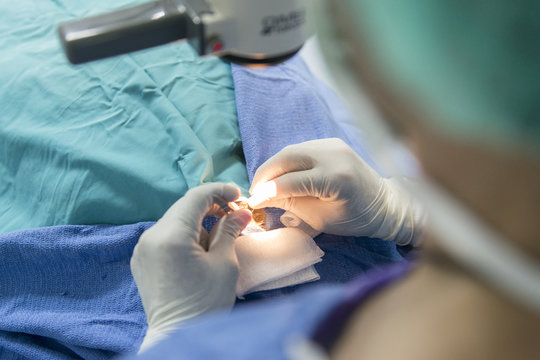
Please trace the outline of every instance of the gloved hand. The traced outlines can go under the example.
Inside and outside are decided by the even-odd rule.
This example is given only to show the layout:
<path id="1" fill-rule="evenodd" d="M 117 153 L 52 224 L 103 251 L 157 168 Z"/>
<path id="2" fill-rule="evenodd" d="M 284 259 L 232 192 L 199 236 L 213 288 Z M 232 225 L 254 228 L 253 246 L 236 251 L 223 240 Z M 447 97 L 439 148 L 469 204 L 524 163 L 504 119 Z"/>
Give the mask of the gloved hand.
<path id="1" fill-rule="evenodd" d="M 248 203 L 252 208 L 277 207 L 292 212 L 315 230 L 336 235 L 375 237 L 394 241 L 401 245 L 410 244 L 418 236 L 420 212 L 417 206 L 393 180 L 383 179 L 372 169 L 348 146 L 339 138 L 310 141 L 295 145 L 288 146 L 260 166 L 254 177 Z"/>
<path id="2" fill-rule="evenodd" d="M 231 309 L 235 300 L 235 288 L 238 274 L 236 254 L 232 244 L 251 219 L 251 213 L 247 210 L 240 210 L 225 216 L 217 223 L 209 234 L 200 226 L 204 215 L 225 215 L 224 211 L 218 206 L 237 199 L 240 194 L 239 188 L 217 182 L 197 187 L 190 190 L 168 210 L 156 224 L 143 233 L 134 250 L 131 262 L 131 270 L 139 291 L 148 322 L 148 329 L 140 351 L 144 350 L 189 319 L 204 313 L 218 309 Z"/>

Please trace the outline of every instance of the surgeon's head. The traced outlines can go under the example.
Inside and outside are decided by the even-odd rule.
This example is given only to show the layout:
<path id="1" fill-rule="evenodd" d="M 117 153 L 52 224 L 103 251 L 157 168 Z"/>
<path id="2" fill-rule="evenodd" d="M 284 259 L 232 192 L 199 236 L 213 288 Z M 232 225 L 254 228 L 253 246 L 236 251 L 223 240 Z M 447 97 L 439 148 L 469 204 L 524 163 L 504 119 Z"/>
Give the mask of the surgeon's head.
<path id="1" fill-rule="evenodd" d="M 346 55 L 346 64 L 365 90 L 376 103 L 387 121 L 408 142 L 420 161 L 425 173 L 443 187 L 493 229 L 528 253 L 540 259 L 540 220 L 540 102 L 540 2 L 533 0 L 517 1 L 495 0 L 328 0 L 327 4 L 337 39 Z"/>

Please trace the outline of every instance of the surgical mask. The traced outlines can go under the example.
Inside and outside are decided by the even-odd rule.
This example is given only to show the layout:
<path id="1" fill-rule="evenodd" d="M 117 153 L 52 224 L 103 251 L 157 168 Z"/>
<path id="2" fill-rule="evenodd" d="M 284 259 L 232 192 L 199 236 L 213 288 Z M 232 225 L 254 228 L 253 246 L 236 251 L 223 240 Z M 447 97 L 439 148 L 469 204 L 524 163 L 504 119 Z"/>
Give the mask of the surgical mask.
<path id="1" fill-rule="evenodd" d="M 337 88 L 338 93 L 349 105 L 351 111 L 358 116 L 358 124 L 368 135 L 369 146 L 377 163 L 387 175 L 401 180 L 402 184 L 424 205 L 428 217 L 429 229 L 440 247 L 455 260 L 495 289 L 534 311 L 540 314 L 540 266 L 538 262 L 523 252 L 510 241 L 485 224 L 465 206 L 421 172 L 410 172 L 411 166 L 404 167 L 401 160 L 396 154 L 395 149 L 400 149 L 399 153 L 401 157 L 406 148 L 394 135 L 377 110 L 366 99 L 366 95 L 354 78 L 354 71 L 350 66 L 345 43 L 336 32 L 329 18 L 329 10 L 325 2 L 313 0 L 311 10 L 316 20 L 319 41 Z"/>

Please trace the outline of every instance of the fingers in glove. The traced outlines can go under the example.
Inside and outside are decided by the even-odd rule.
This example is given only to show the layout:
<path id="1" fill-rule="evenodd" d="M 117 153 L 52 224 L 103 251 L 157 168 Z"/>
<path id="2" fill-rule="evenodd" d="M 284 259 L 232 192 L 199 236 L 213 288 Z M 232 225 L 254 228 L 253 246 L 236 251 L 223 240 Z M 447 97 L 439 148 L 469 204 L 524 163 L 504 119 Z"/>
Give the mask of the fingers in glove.
<path id="1" fill-rule="evenodd" d="M 169 222 L 177 222 L 193 229 L 198 229 L 205 215 L 215 209 L 215 204 L 221 204 L 236 200 L 240 195 L 240 190 L 236 187 L 231 185 L 220 183 L 212 183 L 203 185 L 190 189 L 185 195 L 169 208 L 160 221 Z"/>
<path id="2" fill-rule="evenodd" d="M 224 209 L 224 204 L 214 204 L 210 209 L 205 215 L 206 216 L 214 216 L 220 218 L 226 215 L 227 213 Z"/>
<path id="3" fill-rule="evenodd" d="M 282 199 L 276 199 L 268 200 L 260 204 L 261 207 L 274 207 L 283 209 L 287 211 L 291 211 L 299 218 L 311 227 L 319 232 L 324 230 L 326 219 L 330 214 L 335 213 L 335 206 L 330 203 L 321 200 L 310 196 L 305 197 L 294 197 Z"/>
<path id="4" fill-rule="evenodd" d="M 199 236 L 199 243 L 202 248 L 206 251 L 208 251 L 210 241 L 210 237 L 207 231 L 203 228 L 202 228 L 200 233 Z"/>
<path id="5" fill-rule="evenodd" d="M 298 145 L 292 145 L 286 147 L 269 159 L 258 168 L 254 176 L 250 190 L 251 194 L 254 190 L 256 185 L 260 183 L 265 183 L 277 177 L 287 173 L 312 169 L 314 166 L 314 161 L 310 154 L 298 150 Z"/>
<path id="6" fill-rule="evenodd" d="M 218 254 L 220 256 L 235 257 L 233 245 L 234 241 L 248 224 L 252 220 L 251 212 L 246 209 L 242 209 L 229 214 L 220 219 L 220 220 L 213 228 L 210 234 L 209 252 Z"/>
<path id="7" fill-rule="evenodd" d="M 278 177 L 266 183 L 258 185 L 254 188 L 253 194 L 248 200 L 249 205 L 253 208 L 259 208 L 266 207 L 261 204 L 268 200 L 277 200 L 295 197 L 315 196 L 319 196 L 320 191 L 314 183 L 314 181 L 319 181 L 323 176 L 318 175 L 319 171 L 315 169 L 310 169 L 305 171 L 298 171 L 285 174 Z"/>
<path id="8" fill-rule="evenodd" d="M 292 228 L 296 228 L 301 230 L 305 233 L 309 235 L 310 237 L 314 238 L 322 232 L 315 229 L 291 211 L 286 211 L 280 218 L 281 223 L 287 227 Z"/>

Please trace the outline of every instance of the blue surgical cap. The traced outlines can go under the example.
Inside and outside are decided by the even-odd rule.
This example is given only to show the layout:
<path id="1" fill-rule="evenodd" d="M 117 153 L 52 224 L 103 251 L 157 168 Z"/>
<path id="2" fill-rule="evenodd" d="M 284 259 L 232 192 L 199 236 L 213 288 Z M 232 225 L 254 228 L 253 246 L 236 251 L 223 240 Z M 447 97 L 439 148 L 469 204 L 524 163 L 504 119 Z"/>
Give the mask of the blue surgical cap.
<path id="1" fill-rule="evenodd" d="M 496 144 L 525 145 L 539 155 L 540 141 L 540 1 L 534 0 L 511 1 L 507 0 L 347 0 L 351 15 L 361 34 L 370 56 L 376 63 L 385 80 L 397 91 L 419 101 L 431 115 L 428 120 L 437 128 L 455 136 Z"/>

